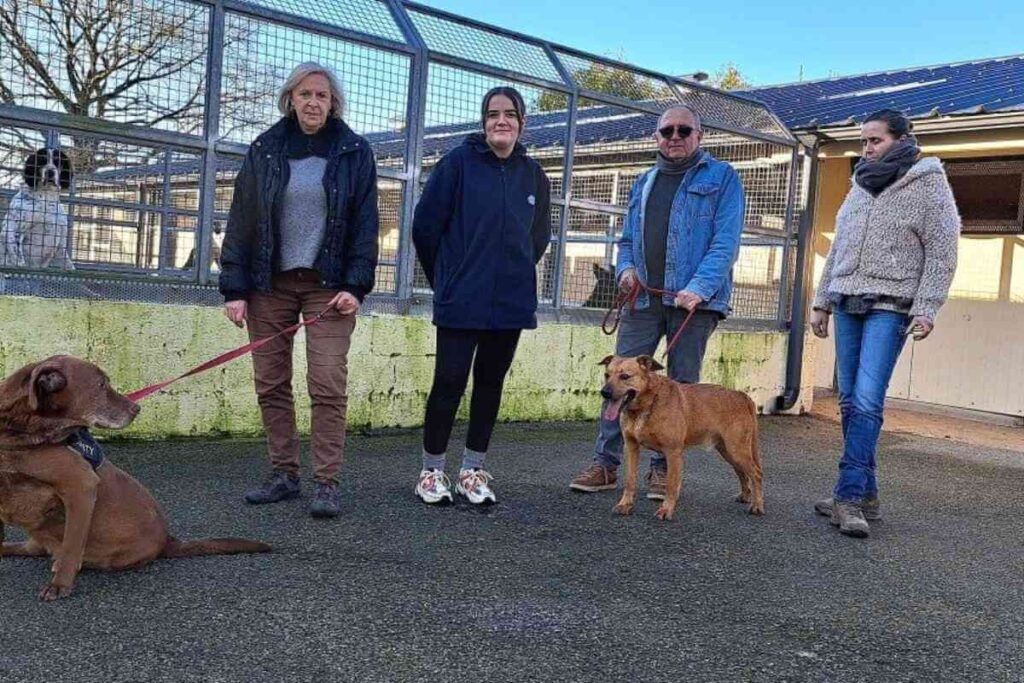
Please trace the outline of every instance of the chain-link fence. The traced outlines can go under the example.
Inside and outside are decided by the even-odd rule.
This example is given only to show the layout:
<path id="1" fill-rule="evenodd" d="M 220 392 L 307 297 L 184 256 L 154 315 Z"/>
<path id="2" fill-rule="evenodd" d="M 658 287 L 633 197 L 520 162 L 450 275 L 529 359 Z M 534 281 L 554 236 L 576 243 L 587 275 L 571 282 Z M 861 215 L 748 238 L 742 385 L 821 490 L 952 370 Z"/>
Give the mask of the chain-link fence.
<path id="1" fill-rule="evenodd" d="M 736 167 L 747 191 L 746 230 L 735 272 L 735 317 L 775 324 L 787 320 L 800 181 L 796 141 L 760 102 L 397 0 L 0 0 L 0 212 L 4 231 L 36 245 L 0 262 L 0 293 L 215 303 L 219 253 L 236 175 L 248 143 L 276 120 L 276 93 L 293 66 L 305 60 L 331 65 L 343 78 L 347 101 L 346 122 L 371 142 L 379 168 L 380 260 L 373 306 L 401 312 L 429 297 L 429 288 L 413 254 L 410 233 L 413 208 L 421 186 L 440 157 L 479 128 L 479 99 L 491 86 L 512 85 L 525 95 L 528 120 L 523 142 L 552 180 L 551 244 L 537 271 L 542 305 L 555 311 L 608 307 L 614 295 L 613 267 L 631 185 L 655 158 L 654 130 L 661 111 L 685 102 L 703 117 L 705 149 Z M 30 192 L 37 174 L 54 173 L 55 187 L 44 193 Z"/>

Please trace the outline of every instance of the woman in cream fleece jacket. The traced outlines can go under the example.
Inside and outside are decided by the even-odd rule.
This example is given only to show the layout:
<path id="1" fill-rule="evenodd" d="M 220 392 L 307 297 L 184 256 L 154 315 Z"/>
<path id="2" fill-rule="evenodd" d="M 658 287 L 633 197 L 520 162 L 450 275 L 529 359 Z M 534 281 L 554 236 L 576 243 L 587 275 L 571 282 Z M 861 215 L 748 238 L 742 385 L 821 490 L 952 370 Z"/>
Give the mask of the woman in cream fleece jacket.
<path id="1" fill-rule="evenodd" d="M 920 341 L 932 332 L 938 310 L 946 299 L 956 266 L 960 220 L 952 192 L 939 159 L 922 158 L 908 119 L 899 112 L 885 109 L 866 118 L 860 135 L 864 152 L 855 169 L 853 184 L 837 216 L 835 236 L 813 304 L 810 327 L 818 337 L 827 337 L 829 318 L 835 316 L 837 375 L 844 444 L 837 482 L 832 497 L 815 503 L 815 510 L 830 517 L 845 535 L 864 537 L 870 532 L 867 520 L 880 518 L 875 454 L 882 423 L 884 400 L 889 382 L 908 332 Z"/>

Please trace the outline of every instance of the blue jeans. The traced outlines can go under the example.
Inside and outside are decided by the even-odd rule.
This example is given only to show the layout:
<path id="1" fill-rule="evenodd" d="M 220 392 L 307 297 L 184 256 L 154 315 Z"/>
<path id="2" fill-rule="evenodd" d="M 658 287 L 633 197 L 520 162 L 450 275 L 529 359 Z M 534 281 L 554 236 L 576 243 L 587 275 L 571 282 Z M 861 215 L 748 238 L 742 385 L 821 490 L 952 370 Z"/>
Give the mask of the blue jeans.
<path id="1" fill-rule="evenodd" d="M 615 354 L 619 356 L 632 357 L 640 355 L 653 355 L 662 337 L 672 338 L 687 315 L 687 310 L 664 305 L 655 297 L 651 297 L 652 301 L 648 308 L 632 312 L 624 311 L 617 336 Z M 697 383 L 708 339 L 717 326 L 720 319 L 719 313 L 705 310 L 697 310 L 669 354 L 666 372 L 670 378 L 680 383 Z M 603 419 L 603 410 L 596 442 L 594 462 L 608 468 L 616 468 L 620 465 L 624 444 L 618 420 L 610 421 Z M 667 466 L 663 455 L 655 454 L 651 460 L 651 468 L 665 471 Z"/>
<path id="2" fill-rule="evenodd" d="M 849 314 L 837 309 L 834 313 L 834 323 L 838 387 L 844 442 L 844 448 L 833 496 L 836 501 L 859 503 L 878 496 L 876 451 L 882 425 L 885 396 L 894 369 L 906 339 L 905 334 L 911 319 L 905 314 L 883 310 L 872 310 L 865 314 Z"/>

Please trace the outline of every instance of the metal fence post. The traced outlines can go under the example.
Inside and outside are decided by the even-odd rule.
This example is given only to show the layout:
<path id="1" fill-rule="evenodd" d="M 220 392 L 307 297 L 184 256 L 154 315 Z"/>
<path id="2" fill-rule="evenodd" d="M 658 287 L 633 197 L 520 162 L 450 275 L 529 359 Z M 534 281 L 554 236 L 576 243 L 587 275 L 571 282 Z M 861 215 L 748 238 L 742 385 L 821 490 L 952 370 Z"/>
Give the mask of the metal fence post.
<path id="1" fill-rule="evenodd" d="M 406 113 L 405 181 L 399 229 L 399 243 L 396 258 L 396 296 L 400 307 L 407 307 L 411 301 L 415 266 L 415 256 L 412 241 L 412 223 L 415 207 L 419 197 L 421 176 L 429 61 L 429 56 L 426 44 L 399 0 L 387 0 L 388 7 L 407 41 L 416 50 L 411 58 Z"/>
<path id="2" fill-rule="evenodd" d="M 223 0 L 217 0 L 212 8 L 208 41 L 204 122 L 205 148 L 203 152 L 203 165 L 199 206 L 199 219 L 195 249 L 195 263 L 198 267 L 197 276 L 200 285 L 209 285 L 211 280 L 210 264 L 212 251 L 214 214 L 216 198 L 217 166 L 216 159 L 216 148 L 219 132 L 221 82 L 223 64 L 225 19 L 226 15 Z"/>
<path id="3" fill-rule="evenodd" d="M 785 228 L 785 241 L 783 247 L 783 258 L 778 295 L 777 321 L 780 326 L 785 326 L 790 318 L 790 300 L 791 290 L 789 282 L 790 274 L 790 255 L 794 237 L 792 233 L 798 164 L 800 159 L 798 147 L 793 147 L 791 155 L 784 224 Z"/>
<path id="4" fill-rule="evenodd" d="M 571 75 L 549 44 L 544 44 L 544 50 L 566 84 L 571 90 L 567 95 L 567 108 L 568 118 L 566 131 L 565 154 L 563 162 L 562 195 L 563 202 L 560 218 L 558 238 L 553 256 L 555 260 L 552 288 L 552 307 L 559 310 L 562 306 L 564 261 L 566 257 L 566 242 L 568 230 L 572 195 L 572 179 L 577 118 L 578 89 Z"/>

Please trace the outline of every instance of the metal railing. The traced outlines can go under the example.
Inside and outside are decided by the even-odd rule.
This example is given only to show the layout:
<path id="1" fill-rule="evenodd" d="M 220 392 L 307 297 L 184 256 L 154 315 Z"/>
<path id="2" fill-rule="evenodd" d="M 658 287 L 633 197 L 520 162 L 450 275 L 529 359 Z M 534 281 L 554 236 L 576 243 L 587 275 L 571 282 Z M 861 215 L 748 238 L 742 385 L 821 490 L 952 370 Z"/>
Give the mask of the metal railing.
<path id="1" fill-rule="evenodd" d="M 543 306 L 563 313 L 606 306 L 614 292 L 609 277 L 631 183 L 654 159 L 653 131 L 661 111 L 682 102 L 702 116 L 705 148 L 737 168 L 747 192 L 747 221 L 735 278 L 735 317 L 777 326 L 788 321 L 794 242 L 802 194 L 797 141 L 765 106 L 755 100 L 399 0 L 88 0 L 0 0 L 0 217 L 20 186 L 26 158 L 38 148 L 61 149 L 71 161 L 75 177 L 59 203 L 69 225 L 64 241 L 75 272 L 0 264 L 0 293 L 216 303 L 217 262 L 234 180 L 249 141 L 276 120 L 276 91 L 294 64 L 312 59 L 332 66 L 343 78 L 348 102 L 346 121 L 372 144 L 380 172 L 380 260 L 374 306 L 403 313 L 430 295 L 410 240 L 411 218 L 423 182 L 438 159 L 478 128 L 479 99 L 488 88 L 508 83 L 520 89 L 528 104 L 528 120 L 523 142 L 553 180 L 551 247 L 537 270 Z"/>

